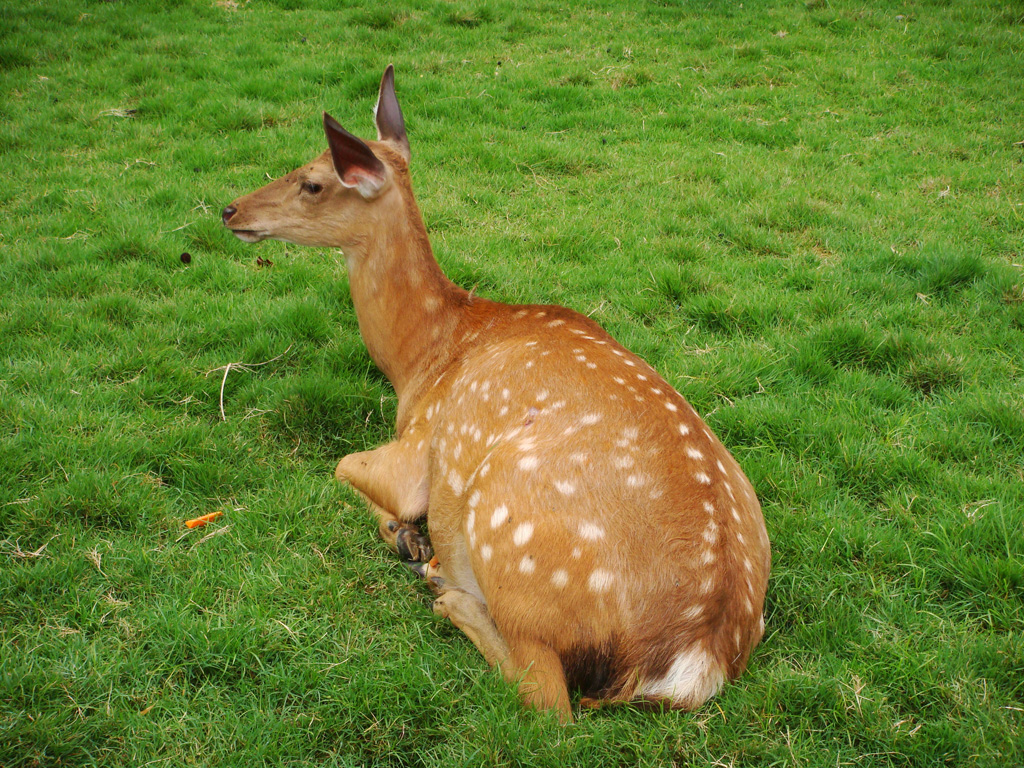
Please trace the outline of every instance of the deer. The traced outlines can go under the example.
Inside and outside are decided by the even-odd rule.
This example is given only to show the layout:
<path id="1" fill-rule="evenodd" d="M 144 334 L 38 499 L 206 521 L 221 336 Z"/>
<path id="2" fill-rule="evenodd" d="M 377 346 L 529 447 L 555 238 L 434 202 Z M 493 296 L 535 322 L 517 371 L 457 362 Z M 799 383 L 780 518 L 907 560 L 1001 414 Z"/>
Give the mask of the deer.
<path id="1" fill-rule="evenodd" d="M 481 297 L 450 282 L 437 263 L 410 183 L 410 146 L 390 64 L 383 75 L 374 112 L 378 139 L 362 141 L 323 112 L 328 149 L 307 164 L 234 201 L 222 211 L 223 225 L 247 244 L 267 239 L 342 250 L 360 335 L 372 360 L 392 384 L 397 400 L 395 438 L 383 446 L 341 457 L 334 474 L 370 503 L 384 543 L 414 564 L 436 594 L 431 610 L 452 622 L 518 691 L 524 703 L 571 722 L 575 695 L 581 707 L 630 702 L 645 706 L 693 711 L 744 671 L 765 630 L 764 605 L 772 555 L 759 500 L 739 464 L 681 394 L 648 364 L 618 343 L 593 319 L 560 305 L 510 305 Z"/>

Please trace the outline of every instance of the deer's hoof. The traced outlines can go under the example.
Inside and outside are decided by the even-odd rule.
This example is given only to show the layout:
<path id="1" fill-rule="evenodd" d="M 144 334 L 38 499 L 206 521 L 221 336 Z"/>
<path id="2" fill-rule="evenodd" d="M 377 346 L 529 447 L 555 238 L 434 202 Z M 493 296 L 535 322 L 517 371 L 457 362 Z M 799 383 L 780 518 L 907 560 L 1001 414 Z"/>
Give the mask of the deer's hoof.
<path id="1" fill-rule="evenodd" d="M 404 526 L 396 533 L 395 542 L 398 555 L 409 562 L 427 562 L 433 557 L 433 551 L 428 537 L 420 533 L 418 529 L 412 526 Z"/>

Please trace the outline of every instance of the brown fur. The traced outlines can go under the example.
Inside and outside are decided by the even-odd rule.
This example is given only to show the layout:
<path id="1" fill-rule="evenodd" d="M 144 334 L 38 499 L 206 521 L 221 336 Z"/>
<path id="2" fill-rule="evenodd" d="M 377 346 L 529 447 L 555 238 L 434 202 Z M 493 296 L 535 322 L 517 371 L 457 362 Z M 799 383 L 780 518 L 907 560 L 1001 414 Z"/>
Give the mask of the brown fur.
<path id="1" fill-rule="evenodd" d="M 618 344 L 593 321 L 561 306 L 509 306 L 472 296 L 446 279 L 434 259 L 409 180 L 405 125 L 377 125 L 386 140 L 365 143 L 386 169 L 383 174 L 347 161 L 336 168 L 330 152 L 226 208 L 225 224 L 247 241 L 271 237 L 344 250 L 360 332 L 374 361 L 393 383 L 399 400 L 396 439 L 382 448 L 344 457 L 335 473 L 367 497 L 381 516 L 381 534 L 429 515 L 431 536 L 445 587 L 434 608 L 462 628 L 490 661 L 519 683 L 524 700 L 570 718 L 569 689 L 600 699 L 655 701 L 692 709 L 741 672 L 763 632 L 762 610 L 770 563 L 769 544 L 757 498 L 742 470 L 684 399 L 648 365 Z M 359 140 L 327 130 L 331 144 Z M 380 97 L 393 99 L 388 70 Z M 349 142 L 334 158 L 363 151 Z M 310 180 L 323 188 L 315 196 L 301 189 Z M 393 122 L 397 101 L 382 119 Z"/>

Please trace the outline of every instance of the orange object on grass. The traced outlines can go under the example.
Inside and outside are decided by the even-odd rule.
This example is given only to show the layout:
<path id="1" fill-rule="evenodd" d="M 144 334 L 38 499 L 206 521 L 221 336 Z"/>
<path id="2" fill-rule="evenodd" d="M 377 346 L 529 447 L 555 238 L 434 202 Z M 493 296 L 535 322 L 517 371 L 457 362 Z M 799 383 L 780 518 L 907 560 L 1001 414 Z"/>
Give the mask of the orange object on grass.
<path id="1" fill-rule="evenodd" d="M 217 519 L 223 515 L 223 511 L 217 511 L 199 517 L 197 518 L 186 521 L 186 526 L 191 529 L 203 526 Z"/>

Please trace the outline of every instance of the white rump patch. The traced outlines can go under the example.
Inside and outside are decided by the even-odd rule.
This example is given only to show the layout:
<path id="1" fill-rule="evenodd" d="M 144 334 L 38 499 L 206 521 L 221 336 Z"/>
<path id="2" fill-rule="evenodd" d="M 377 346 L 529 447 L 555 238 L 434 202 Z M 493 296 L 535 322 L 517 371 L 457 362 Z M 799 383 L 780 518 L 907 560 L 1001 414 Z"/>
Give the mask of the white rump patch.
<path id="1" fill-rule="evenodd" d="M 677 654 L 667 674 L 661 680 L 647 681 L 641 685 L 640 694 L 645 696 L 664 697 L 672 700 L 688 708 L 695 708 L 719 691 L 724 682 L 724 674 L 719 663 L 701 647 L 692 647 Z"/>

